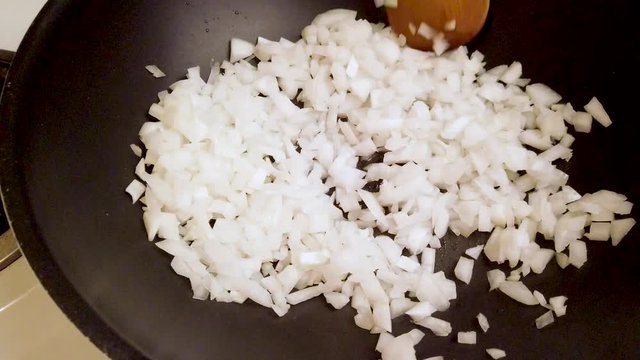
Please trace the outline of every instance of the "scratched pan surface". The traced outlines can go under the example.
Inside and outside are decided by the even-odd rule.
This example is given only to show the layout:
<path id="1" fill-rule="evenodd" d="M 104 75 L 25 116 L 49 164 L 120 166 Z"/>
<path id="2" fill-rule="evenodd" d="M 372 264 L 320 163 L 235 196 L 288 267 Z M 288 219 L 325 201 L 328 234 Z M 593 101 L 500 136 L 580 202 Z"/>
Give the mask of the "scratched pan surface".
<path id="1" fill-rule="evenodd" d="M 278 319 L 272 312 L 252 304 L 238 305 L 191 300 L 188 282 L 172 274 L 167 257 L 145 240 L 139 207 L 131 205 L 123 190 L 132 178 L 136 160 L 129 149 L 157 92 L 183 76 L 186 68 L 197 64 L 206 68 L 211 58 L 221 59 L 227 56 L 231 36 L 297 39 L 299 32 L 318 12 L 337 7 L 353 8 L 372 21 L 381 18 L 369 1 L 344 0 L 100 1 L 66 1 L 50 1 L 30 30 L 17 55 L 9 75 L 1 106 L 2 193 L 20 245 L 45 287 L 77 326 L 114 359 L 375 359 L 375 337 L 353 326 L 352 310 L 332 311 L 319 300 L 295 306 L 286 317 Z M 567 170 L 571 175 L 570 184 L 583 193 L 605 188 L 627 194 L 634 203 L 640 199 L 636 168 L 640 163 L 636 142 L 640 119 L 636 84 L 640 79 L 639 37 L 631 1 L 554 0 L 494 0 L 486 29 L 471 47 L 485 53 L 489 66 L 520 60 L 526 76 L 549 85 L 574 104 L 583 104 L 597 94 L 615 121 L 606 131 L 596 124 L 592 134 L 576 136 L 575 154 Z M 491 330 L 479 338 L 479 346 L 456 345 L 453 335 L 444 339 L 428 335 L 417 348 L 419 358 L 437 355 L 459 359 L 483 359 L 485 347 L 499 347 L 517 359 L 640 359 L 640 280 L 639 234 L 636 230 L 616 248 L 600 242 L 589 247 L 590 261 L 580 270 L 571 268 L 561 273 L 553 263 L 545 274 L 527 277 L 525 283 L 549 296 L 565 294 L 569 297 L 569 314 L 539 332 L 532 323 L 544 310 L 522 306 L 495 292 L 488 294 L 484 274 L 489 265 L 480 260 L 472 285 L 459 287 L 459 297 L 441 317 L 453 323 L 455 331 L 476 329 L 474 317 L 480 310 L 490 318 Z M 436 265 L 450 274 L 455 260 L 467 246 L 486 240 L 482 235 L 463 241 L 449 235 Z M 158 64 L 169 76 L 156 81 L 143 69 L 146 64 Z M 393 322 L 397 334 L 411 328 L 404 318 Z"/>

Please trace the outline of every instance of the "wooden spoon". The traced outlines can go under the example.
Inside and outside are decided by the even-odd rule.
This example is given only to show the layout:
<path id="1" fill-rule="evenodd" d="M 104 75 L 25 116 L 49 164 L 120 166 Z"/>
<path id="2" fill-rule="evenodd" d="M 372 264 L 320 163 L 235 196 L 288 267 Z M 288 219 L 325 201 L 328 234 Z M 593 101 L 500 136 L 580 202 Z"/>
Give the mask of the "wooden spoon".
<path id="1" fill-rule="evenodd" d="M 444 34 L 451 47 L 463 45 L 472 40 L 481 30 L 486 20 L 489 7 L 489 0 L 398 0 L 397 8 L 387 8 L 388 19 L 394 31 L 398 34 L 403 34 L 407 39 L 407 44 L 414 48 L 428 50 L 432 48 L 432 41 L 417 34 L 413 35 L 410 30 L 410 23 L 417 29 L 422 21 L 434 29 Z M 445 30 L 445 25 L 455 19 L 455 30 Z"/>

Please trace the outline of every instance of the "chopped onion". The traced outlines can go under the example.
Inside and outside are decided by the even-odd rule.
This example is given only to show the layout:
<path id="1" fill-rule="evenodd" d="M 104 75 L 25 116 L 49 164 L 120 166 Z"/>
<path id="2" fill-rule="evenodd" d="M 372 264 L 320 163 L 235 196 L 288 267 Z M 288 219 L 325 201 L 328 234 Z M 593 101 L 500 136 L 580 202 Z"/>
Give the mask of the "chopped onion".
<path id="1" fill-rule="evenodd" d="M 146 188 L 144 184 L 139 181 L 134 179 L 126 188 L 125 191 L 130 195 L 132 199 L 132 203 L 133 203 L 137 202 L 144 193 Z"/>
<path id="2" fill-rule="evenodd" d="M 586 242 L 578 240 L 573 240 L 569 245 L 569 263 L 574 266 L 579 268 L 583 266 L 587 259 L 587 255 Z"/>
<path id="3" fill-rule="evenodd" d="M 467 284 L 470 283 L 473 271 L 474 261 L 471 259 L 463 257 L 460 257 L 455 267 L 454 272 L 455 276 L 461 281 Z"/>
<path id="4" fill-rule="evenodd" d="M 451 325 L 449 322 L 433 317 L 429 316 L 419 321 L 415 322 L 416 324 L 426 328 L 430 330 L 437 336 L 447 336 L 451 333 L 452 329 Z"/>
<path id="5" fill-rule="evenodd" d="M 466 249 L 464 253 L 472 258 L 477 260 L 480 255 L 481 254 L 484 247 L 484 245 L 479 245 Z"/>
<path id="6" fill-rule="evenodd" d="M 605 127 L 611 126 L 612 122 L 609 116 L 600 102 L 595 96 L 589 102 L 584 108 L 592 117 L 602 125 Z"/>
<path id="7" fill-rule="evenodd" d="M 515 300 L 522 303 L 526 305 L 538 305 L 539 303 L 535 296 L 533 294 L 522 282 L 518 281 L 506 281 L 501 283 L 499 287 L 500 291 L 504 293 Z"/>
<path id="8" fill-rule="evenodd" d="M 611 231 L 611 223 L 607 222 L 592 222 L 589 229 L 589 233 L 584 235 L 590 240 L 601 241 L 608 241 L 610 237 Z"/>
<path id="9" fill-rule="evenodd" d="M 589 133 L 591 131 L 592 123 L 592 115 L 588 113 L 579 111 L 575 113 L 572 117 L 572 123 L 574 127 L 577 132 Z"/>
<path id="10" fill-rule="evenodd" d="M 131 143 L 130 147 L 133 152 L 137 157 L 141 157 L 142 155 L 142 150 L 138 145 L 132 144 Z"/>
<path id="11" fill-rule="evenodd" d="M 487 354 L 493 359 L 500 359 L 506 357 L 506 352 L 500 349 L 494 348 L 489 348 L 487 349 L 486 350 Z"/>
<path id="12" fill-rule="evenodd" d="M 254 44 L 242 39 L 236 38 L 232 38 L 230 44 L 230 62 L 234 63 L 238 61 L 246 58 L 250 56 L 254 53 L 255 49 Z"/>
<path id="13" fill-rule="evenodd" d="M 502 283 L 506 281 L 506 276 L 503 271 L 499 270 L 500 269 L 495 269 L 487 272 L 488 281 L 490 286 L 490 291 L 496 289 L 498 289 Z"/>
<path id="14" fill-rule="evenodd" d="M 451 19 L 445 23 L 444 28 L 447 31 L 454 31 L 456 28 L 456 21 L 455 19 Z"/>
<path id="15" fill-rule="evenodd" d="M 610 233 L 613 245 L 617 246 L 620 242 L 628 233 L 633 227 L 637 222 L 632 218 L 623 219 L 615 220 L 611 222 L 611 226 Z"/>
<path id="16" fill-rule="evenodd" d="M 467 332 L 458 332 L 457 335 L 457 342 L 461 344 L 476 344 L 476 332 L 474 331 L 471 331 Z"/>
<path id="17" fill-rule="evenodd" d="M 553 311 L 547 311 L 547 312 L 540 316 L 541 317 L 536 318 L 535 323 L 537 329 L 541 329 L 549 325 L 554 322 Z"/>
<path id="18" fill-rule="evenodd" d="M 557 296 L 549 299 L 549 303 L 551 307 L 551 308 L 557 317 L 564 316 L 566 313 L 567 305 L 566 307 L 565 303 L 568 298 L 565 296 Z"/>
<path id="19" fill-rule="evenodd" d="M 148 72 L 152 74 L 155 78 L 159 78 L 164 77 L 167 75 L 155 65 L 146 65 L 145 68 Z"/>
<path id="20" fill-rule="evenodd" d="M 487 332 L 489 328 L 489 324 L 488 320 L 484 314 L 480 313 L 477 316 L 478 323 L 483 332 Z"/>
<path id="21" fill-rule="evenodd" d="M 397 337 L 392 337 L 392 319 L 407 314 L 416 324 L 444 337 L 452 332 L 451 323 L 432 317 L 434 312 L 447 310 L 457 295 L 456 283 L 441 272 L 435 272 L 437 253 L 448 231 L 465 238 L 476 231 L 491 232 L 486 244 L 467 248 L 464 254 L 476 260 L 482 252 L 490 261 L 511 267 L 508 278 L 501 269 L 487 272 L 488 285 L 527 305 L 541 304 L 561 316 L 567 310 L 561 296 L 547 300 L 537 291 L 533 293 L 519 280 L 531 273 L 542 273 L 555 253 L 559 266 L 582 266 L 586 260 L 585 227 L 589 227 L 588 239 L 620 241 L 636 223 L 632 218 L 616 220 L 615 215 L 628 215 L 634 205 L 623 195 L 604 190 L 582 196 L 568 185 L 568 175 L 559 169 L 556 162 L 570 160 L 575 137 L 568 132 L 567 123 L 579 132 L 590 132 L 593 117 L 606 126 L 611 120 L 595 97 L 580 113 L 547 86 L 523 80 L 521 62 L 486 69 L 483 54 L 461 47 L 449 51 L 445 36 L 422 22 L 408 31 L 433 41 L 433 53 L 406 48 L 406 39 L 381 26 L 357 19 L 357 11 L 336 8 L 318 15 L 295 43 L 284 38 L 274 41 L 259 37 L 256 45 L 240 39 L 231 39 L 231 60 L 213 64 L 205 82 L 198 67 L 187 69 L 187 76 L 160 93 L 148 113 L 157 120 L 144 123 L 138 134 L 144 147 L 130 146 L 140 159 L 135 168 L 136 178 L 125 191 L 143 204 L 143 221 L 148 239 L 173 257 L 171 267 L 179 275 L 188 278 L 194 298 L 241 303 L 250 300 L 284 316 L 291 306 L 320 296 L 336 310 L 351 304 L 356 325 L 380 336 L 377 347 L 383 359 L 415 359 L 414 345 L 425 335 L 417 329 Z M 461 256 L 451 275 L 469 284 L 475 261 Z M 540 247 L 537 234 L 553 242 L 554 250 Z M 376 6 L 397 7 L 397 1 L 376 0 Z M 489 322 L 479 313 L 478 322 L 485 332 Z M 456 28 L 454 19 L 446 23 L 446 32 Z M 471 342 L 471 335 L 461 332 L 461 342 Z M 163 75 L 156 67 L 148 66 L 150 73 Z"/>

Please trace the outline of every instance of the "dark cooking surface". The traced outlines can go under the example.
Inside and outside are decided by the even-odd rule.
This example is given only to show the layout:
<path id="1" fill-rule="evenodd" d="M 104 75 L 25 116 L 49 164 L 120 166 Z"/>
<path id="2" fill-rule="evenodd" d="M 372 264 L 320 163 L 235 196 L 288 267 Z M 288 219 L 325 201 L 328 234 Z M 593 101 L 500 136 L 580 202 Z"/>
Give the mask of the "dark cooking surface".
<path id="1" fill-rule="evenodd" d="M 335 7 L 365 8 L 375 15 L 369 0 L 189 1 L 50 1 L 28 34 L 15 59 L 1 106 L 2 190 L 20 245 L 42 282 L 70 318 L 103 349 L 116 359 L 154 358 L 163 359 L 373 359 L 376 339 L 353 325 L 352 310 L 332 311 L 318 300 L 296 306 L 281 320 L 269 310 L 252 305 L 224 304 L 191 300 L 188 282 L 172 274 L 167 257 L 145 240 L 139 205 L 131 205 L 123 189 L 131 181 L 136 160 L 128 145 L 136 141 L 138 130 L 156 93 L 183 76 L 188 66 L 201 65 L 205 70 L 211 57 L 226 58 L 228 41 L 233 35 L 252 40 L 257 36 L 295 38 L 316 13 Z M 614 119 L 614 125 L 605 130 L 595 123 L 593 133 L 577 135 L 574 157 L 569 168 L 570 184 L 581 192 L 605 188 L 624 193 L 638 205 L 640 189 L 633 173 L 640 160 L 635 143 L 640 121 L 636 84 L 640 79 L 640 41 L 631 1 L 493 0 L 488 26 L 473 47 L 484 52 L 490 65 L 522 61 L 526 76 L 550 85 L 578 108 L 596 94 Z M 418 359 L 436 355 L 459 359 L 484 358 L 484 347 L 504 348 L 512 359 L 640 359 L 640 313 L 638 309 L 640 262 L 637 228 L 616 248 L 601 243 L 589 244 L 590 259 L 582 269 L 561 271 L 553 262 L 542 276 L 528 276 L 524 282 L 548 296 L 568 295 L 568 315 L 539 332 L 532 323 L 545 309 L 520 305 L 495 292 L 488 294 L 484 272 L 489 268 L 484 260 L 477 264 L 471 286 L 458 286 L 459 298 L 442 317 L 454 324 L 454 333 L 446 339 L 427 335 L 418 348 Z M 437 266 L 450 272 L 461 251 L 487 237 L 478 235 L 470 241 L 447 238 Z M 486 335 L 479 334 L 479 346 L 455 345 L 455 331 L 478 330 L 474 316 L 481 311 L 489 318 L 491 328 Z M 143 69 L 147 64 L 156 64 L 169 75 L 157 81 Z M 410 328 L 405 320 L 394 321 L 396 335 Z"/>

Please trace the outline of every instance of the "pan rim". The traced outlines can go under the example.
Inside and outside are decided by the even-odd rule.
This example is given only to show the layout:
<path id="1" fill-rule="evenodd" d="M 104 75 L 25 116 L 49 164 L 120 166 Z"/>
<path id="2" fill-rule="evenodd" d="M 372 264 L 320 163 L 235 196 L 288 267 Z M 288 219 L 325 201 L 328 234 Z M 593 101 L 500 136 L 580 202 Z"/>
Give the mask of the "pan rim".
<path id="1" fill-rule="evenodd" d="M 21 114 L 21 107 L 27 106 L 21 100 L 33 80 L 30 69 L 37 66 L 38 53 L 46 48 L 46 42 L 55 25 L 71 7 L 72 0 L 48 1 L 30 26 L 17 51 L 13 60 L 0 96 L 0 170 L 0 195 L 10 226 L 16 237 L 20 250 L 43 287 L 69 320 L 101 351 L 113 360 L 138 359 L 149 359 L 113 330 L 88 303 L 66 277 L 43 239 L 43 234 L 35 225 L 34 215 L 28 204 L 25 176 L 19 146 L 19 138 L 17 128 Z"/>

